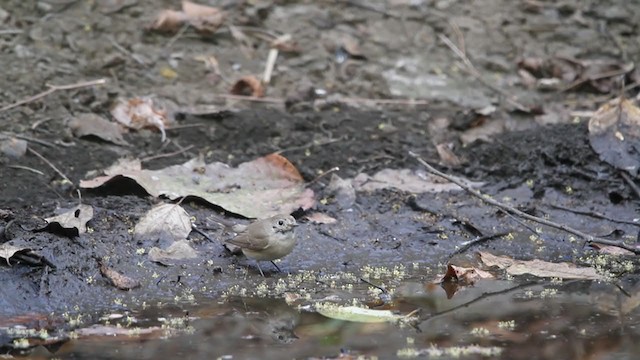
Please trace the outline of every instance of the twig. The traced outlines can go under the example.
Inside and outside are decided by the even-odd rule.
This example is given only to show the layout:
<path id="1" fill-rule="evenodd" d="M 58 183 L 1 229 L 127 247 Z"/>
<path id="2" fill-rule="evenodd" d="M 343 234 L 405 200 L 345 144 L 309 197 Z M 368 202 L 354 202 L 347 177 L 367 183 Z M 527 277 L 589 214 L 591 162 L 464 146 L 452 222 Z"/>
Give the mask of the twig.
<path id="1" fill-rule="evenodd" d="M 640 223 L 632 221 L 626 220 L 615 219 L 598 212 L 592 211 L 579 210 L 566 207 L 560 205 L 552 204 L 547 204 L 547 206 L 553 207 L 553 208 L 573 213 L 581 215 L 584 215 L 596 218 L 598 218 L 617 223 L 633 225 L 640 226 Z"/>
<path id="2" fill-rule="evenodd" d="M 190 24 L 186 23 L 186 24 L 182 26 L 182 27 L 167 43 L 164 48 L 165 51 L 169 49 L 186 31 L 190 26 Z"/>
<path id="3" fill-rule="evenodd" d="M 557 223 L 549 220 L 531 215 L 500 202 L 494 199 L 484 195 L 467 185 L 463 182 L 434 168 L 414 152 L 410 151 L 409 155 L 413 157 L 431 173 L 441 177 L 459 186 L 469 193 L 485 202 L 511 214 L 516 215 L 522 218 L 564 231 L 585 239 L 589 243 L 597 243 L 619 247 L 630 251 L 640 255 L 640 249 L 625 244 L 621 242 L 613 241 L 596 237 L 572 228 L 566 225 Z"/>
<path id="4" fill-rule="evenodd" d="M 570 84 L 557 91 L 561 92 L 565 92 L 583 84 L 590 81 L 594 81 L 602 79 L 614 77 L 626 74 L 633 70 L 632 66 L 631 69 L 626 69 L 614 70 L 578 79 Z"/>
<path id="5" fill-rule="evenodd" d="M 346 0 L 345 2 L 346 4 L 366 10 L 374 12 L 385 16 L 393 18 L 400 18 L 400 16 L 392 13 L 384 9 L 381 9 L 373 5 L 371 5 L 366 2 L 362 3 L 358 1 L 352 0 Z"/>
<path id="6" fill-rule="evenodd" d="M 621 171 L 620 174 L 622 178 L 623 178 L 636 194 L 636 197 L 637 195 L 640 199 L 640 189 L 631 178 L 627 172 L 623 171 Z"/>
<path id="7" fill-rule="evenodd" d="M 69 90 L 98 85 L 102 85 L 106 83 L 107 79 L 103 78 L 100 79 L 72 84 L 66 85 L 46 85 L 49 89 L 33 96 L 20 100 L 12 104 L 0 108 L 0 113 L 16 107 L 32 102 L 45 97 L 57 91 L 62 90 Z"/>
<path id="8" fill-rule="evenodd" d="M 214 243 L 218 241 L 215 240 L 206 233 L 198 228 L 197 229 L 196 225 L 192 224 L 192 231 L 193 231 L 199 234 L 209 241 Z"/>
<path id="9" fill-rule="evenodd" d="M 500 233 L 491 234 L 479 237 L 475 239 L 468 241 L 461 244 L 462 246 L 455 251 L 449 256 L 450 260 L 453 256 L 464 252 L 473 246 L 484 242 L 505 236 L 509 234 L 509 232 L 498 232 Z"/>
<path id="10" fill-rule="evenodd" d="M 226 99 L 234 100 L 247 101 L 267 103 L 284 104 L 285 100 L 281 98 L 260 97 L 252 96 L 239 95 L 229 94 L 216 94 L 215 97 Z"/>
<path id="11" fill-rule="evenodd" d="M 539 282 L 535 282 L 531 281 L 526 283 L 517 285 L 513 287 L 501 290 L 494 292 L 487 292 L 483 293 L 479 296 L 467 302 L 439 312 L 425 316 L 420 318 L 421 323 L 432 320 L 445 315 L 460 310 L 458 309 L 466 308 L 484 299 L 489 298 L 496 296 L 505 294 L 521 289 L 538 285 L 543 284 Z"/>
<path id="12" fill-rule="evenodd" d="M 160 154 L 152 156 L 146 157 L 140 160 L 142 162 L 146 162 L 157 159 L 162 158 L 171 157 L 177 155 L 178 155 L 187 151 L 194 147 L 194 145 L 190 145 L 186 147 L 170 153 Z"/>
<path id="13" fill-rule="evenodd" d="M 35 155 L 39 158 L 49 166 L 59 175 L 65 180 L 69 182 L 70 184 L 74 183 L 52 163 L 43 156 L 36 151 L 30 148 L 27 148 L 28 151 Z"/>
<path id="14" fill-rule="evenodd" d="M 330 144 L 344 140 L 344 137 L 339 137 L 339 138 L 323 140 L 323 141 L 314 142 L 309 144 L 282 149 L 276 152 L 276 154 L 281 154 L 285 152 L 287 152 L 305 149 L 312 147 L 318 146 L 322 146 Z"/>
<path id="15" fill-rule="evenodd" d="M 426 100 L 406 99 L 380 99 L 364 98 L 350 97 L 346 97 L 338 100 L 338 101 L 348 103 L 352 102 L 355 103 L 365 103 L 369 102 L 380 105 L 427 105 L 430 103 Z"/>
<path id="16" fill-rule="evenodd" d="M 459 48 L 446 36 L 442 34 L 438 34 L 439 38 L 444 42 L 446 46 L 450 48 L 455 55 L 461 59 L 468 73 L 491 90 L 503 96 L 508 102 L 519 110 L 528 113 L 532 112 L 530 108 L 517 102 L 511 94 L 487 81 L 473 65 L 465 53 Z"/>
<path id="17" fill-rule="evenodd" d="M 144 66 L 148 65 L 141 56 L 131 52 L 118 43 L 113 37 L 109 37 L 109 40 L 114 47 L 119 51 L 125 55 L 131 58 L 139 64 Z"/>
<path id="18" fill-rule="evenodd" d="M 16 165 L 9 165 L 6 167 L 12 168 L 24 170 L 28 171 L 41 175 L 45 175 L 44 173 L 36 169 L 31 168 L 26 166 Z"/>
<path id="19" fill-rule="evenodd" d="M 273 71 L 279 52 L 280 51 L 276 48 L 271 48 L 269 51 L 268 56 L 263 75 L 263 79 L 262 80 L 263 84 L 269 84 L 270 82 Z"/>
<path id="20" fill-rule="evenodd" d="M 340 170 L 340 168 L 338 167 L 334 167 L 320 174 L 313 179 L 309 182 L 308 181 L 307 186 L 312 184 L 316 182 L 322 178 L 332 173 Z"/>
<path id="21" fill-rule="evenodd" d="M 13 137 L 24 140 L 32 142 L 48 147 L 54 147 L 57 145 L 56 144 L 46 141 L 31 137 L 19 134 L 15 134 L 4 132 L 0 134 L 0 138 L 4 138 L 5 137 L 9 138 Z"/>
<path id="22" fill-rule="evenodd" d="M 361 281 L 368 285 L 377 289 L 381 291 L 385 294 L 389 293 L 387 292 L 389 291 L 385 288 L 381 286 L 374 284 L 371 282 L 363 278 L 360 278 Z"/>

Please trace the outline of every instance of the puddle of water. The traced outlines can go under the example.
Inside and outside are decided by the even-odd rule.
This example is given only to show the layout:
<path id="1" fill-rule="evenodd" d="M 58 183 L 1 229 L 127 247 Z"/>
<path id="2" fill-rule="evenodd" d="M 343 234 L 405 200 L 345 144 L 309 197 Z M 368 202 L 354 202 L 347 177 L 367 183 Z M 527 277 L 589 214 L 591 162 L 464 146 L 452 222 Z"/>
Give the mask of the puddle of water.
<path id="1" fill-rule="evenodd" d="M 307 292 L 303 295 L 288 290 L 274 297 L 243 297 L 231 295 L 221 299 L 200 298 L 194 301 L 200 305 L 178 304 L 156 306 L 133 312 L 104 316 L 96 325 L 78 328 L 65 334 L 68 340 L 30 350 L 30 354 L 64 359 L 79 358 L 106 359 L 209 358 L 248 359 L 331 358 L 348 355 L 382 359 L 423 357 L 456 358 L 478 358 L 484 356 L 509 359 L 552 358 L 631 358 L 640 351 L 638 311 L 640 292 L 634 283 L 623 284 L 624 291 L 612 284 L 583 281 L 539 281 L 528 283 L 505 281 L 481 281 L 470 287 L 460 288 L 449 298 L 442 287 L 416 275 L 394 286 L 382 287 L 386 292 L 363 282 L 353 283 L 349 286 L 328 286 L 318 283 L 317 292 Z M 395 322 L 362 322 L 342 320 L 321 315 L 314 307 L 318 302 L 362 306 L 411 316 Z M 378 279 L 370 283 L 394 283 Z"/>

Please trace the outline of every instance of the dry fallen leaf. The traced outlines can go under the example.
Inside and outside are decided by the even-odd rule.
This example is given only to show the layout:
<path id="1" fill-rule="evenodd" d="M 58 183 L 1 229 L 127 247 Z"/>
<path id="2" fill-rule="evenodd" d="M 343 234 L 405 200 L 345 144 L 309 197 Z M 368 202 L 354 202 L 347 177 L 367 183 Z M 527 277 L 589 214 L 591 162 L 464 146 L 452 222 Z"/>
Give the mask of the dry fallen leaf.
<path id="1" fill-rule="evenodd" d="M 634 176 L 636 176 L 640 167 L 640 109 L 633 104 L 630 100 L 617 98 L 605 104 L 598 109 L 589 122 L 589 130 L 591 147 L 598 153 L 601 159 L 606 162 L 619 169 L 627 171 Z"/>
<path id="2" fill-rule="evenodd" d="M 231 87 L 230 93 L 234 95 L 248 96 L 259 97 L 264 97 L 264 88 L 262 85 L 261 81 L 252 75 L 248 75 L 241 78 Z"/>
<path id="3" fill-rule="evenodd" d="M 458 190 L 462 190 L 459 186 L 449 182 L 437 176 L 420 172 L 416 172 L 406 169 L 397 170 L 393 169 L 383 169 L 372 176 L 362 173 L 356 176 L 352 181 L 354 188 L 358 191 L 373 191 L 379 189 L 394 188 L 413 193 L 438 192 Z M 482 186 L 482 183 L 469 181 L 461 178 L 457 178 L 472 187 L 477 187 Z"/>
<path id="4" fill-rule="evenodd" d="M 530 274 L 539 277 L 553 277 L 567 279 L 577 279 L 600 280 L 604 280 L 604 277 L 596 272 L 595 268 L 585 267 L 579 267 L 570 263 L 552 263 L 536 259 L 528 261 L 516 260 L 508 257 L 498 256 L 485 252 L 478 252 L 483 263 L 487 266 L 497 266 L 498 268 L 506 270 L 509 275 L 517 275 Z"/>
<path id="5" fill-rule="evenodd" d="M 151 209 L 136 225 L 134 229 L 134 241 L 141 241 L 159 243 L 163 246 L 169 246 L 175 242 L 186 239 L 191 231 L 191 222 L 189 214 L 179 205 L 171 204 L 162 204 Z"/>
<path id="6" fill-rule="evenodd" d="M 8 243 L 3 243 L 1 244 L 0 245 L 0 258 L 2 258 L 6 260 L 7 264 L 9 264 L 9 259 L 17 253 L 20 252 L 26 252 L 30 251 L 30 249 L 25 247 L 20 247 L 12 245 Z"/>
<path id="7" fill-rule="evenodd" d="M 111 114 L 116 121 L 128 128 L 138 130 L 145 128 L 157 128 L 161 133 L 163 142 L 166 138 L 165 128 L 170 125 L 167 116 L 167 111 L 158 107 L 150 97 L 136 97 L 128 100 L 119 99 L 116 104 L 111 110 Z"/>
<path id="8" fill-rule="evenodd" d="M 447 273 L 442 277 L 442 282 L 455 281 L 462 285 L 473 285 L 477 280 L 482 279 L 494 279 L 495 277 L 490 273 L 486 271 L 479 269 L 471 267 L 463 267 L 450 264 L 447 267 Z"/>
<path id="9" fill-rule="evenodd" d="M 153 247 L 149 252 L 149 260 L 160 263 L 167 266 L 172 265 L 176 261 L 192 259 L 197 257 L 198 255 L 197 251 L 192 248 L 187 240 L 181 240 L 173 243 L 166 249 L 161 249 L 157 247 Z"/>
<path id="10" fill-rule="evenodd" d="M 226 13 L 217 8 L 199 4 L 188 1 L 182 1 L 182 11 L 168 10 L 164 10 L 159 13 L 149 28 L 153 30 L 167 32 L 177 32 L 184 24 L 188 24 L 194 28 L 199 32 L 205 34 L 212 34 L 216 32 L 219 27 L 223 24 L 226 19 Z"/>
<path id="11" fill-rule="evenodd" d="M 76 116 L 67 123 L 67 125 L 75 137 L 82 138 L 80 137 L 94 136 L 101 139 L 115 144 L 124 146 L 129 145 L 122 136 L 122 128 L 117 124 L 109 121 L 98 115 L 90 113 L 83 113 Z"/>
<path id="12" fill-rule="evenodd" d="M 140 286 L 140 282 L 127 276 L 126 276 L 102 263 L 100 265 L 100 270 L 101 274 L 111 281 L 112 284 L 117 288 L 121 290 L 130 290 Z"/>
<path id="13" fill-rule="evenodd" d="M 333 224 L 337 222 L 338 221 L 334 218 L 328 215 L 318 212 L 313 212 L 306 215 L 305 218 L 314 223 L 321 224 Z"/>
<path id="14" fill-rule="evenodd" d="M 110 181 L 118 181 L 124 177 L 133 179 L 152 196 L 166 196 L 173 200 L 187 196 L 197 196 L 230 212 L 251 218 L 264 218 L 283 213 L 291 213 L 299 208 L 310 209 L 315 203 L 313 191 L 305 188 L 305 182 L 296 168 L 282 155 L 272 154 L 239 165 L 236 169 L 220 162 L 205 164 L 202 159 L 194 159 L 186 163 L 159 170 L 141 170 L 139 162 L 133 161 L 121 162 L 122 168 L 110 167 L 105 176 L 79 182 L 82 188 L 97 188 Z"/>
<path id="15" fill-rule="evenodd" d="M 62 229 L 73 232 L 72 236 L 77 236 L 86 232 L 87 231 L 86 224 L 89 221 L 93 218 L 93 208 L 89 205 L 81 204 L 71 209 L 70 209 L 59 215 L 45 219 L 48 223 L 49 229 L 53 225 L 59 225 Z"/>

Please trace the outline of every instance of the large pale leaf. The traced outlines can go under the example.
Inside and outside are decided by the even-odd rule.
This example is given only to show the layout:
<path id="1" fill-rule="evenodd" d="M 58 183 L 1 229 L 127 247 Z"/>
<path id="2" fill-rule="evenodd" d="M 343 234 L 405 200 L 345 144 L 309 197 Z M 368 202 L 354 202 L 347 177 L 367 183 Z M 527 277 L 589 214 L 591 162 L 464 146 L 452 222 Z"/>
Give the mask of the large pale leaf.
<path id="1" fill-rule="evenodd" d="M 187 196 L 197 196 L 230 212 L 253 218 L 264 218 L 283 213 L 291 213 L 300 207 L 307 209 L 314 205 L 313 191 L 305 188 L 305 183 L 297 169 L 285 158 L 276 153 L 241 164 L 235 168 L 219 162 L 206 164 L 200 159 L 194 159 L 186 163 L 159 170 L 142 170 L 139 162 L 134 161 L 122 162 L 106 171 L 107 175 L 90 180 L 81 181 L 80 186 L 84 188 L 96 188 L 110 181 L 116 181 L 122 177 L 132 178 L 149 193 L 154 196 L 162 195 L 174 199 Z"/>
<path id="2" fill-rule="evenodd" d="M 516 260 L 512 258 L 502 256 L 498 256 L 485 252 L 479 252 L 482 262 L 488 266 L 496 266 L 507 271 L 511 275 L 519 275 L 530 274 L 539 277 L 553 277 L 567 279 L 580 279 L 601 280 L 605 279 L 602 275 L 598 274 L 594 268 L 586 267 L 578 267 L 571 263 L 552 263 L 536 259 L 528 261 Z"/>
<path id="3" fill-rule="evenodd" d="M 395 314 L 388 310 L 377 310 L 351 306 L 343 306 L 327 303 L 320 303 L 315 306 L 317 312 L 326 317 L 334 319 L 356 322 L 369 323 L 392 322 L 404 319 L 404 316 Z"/>
<path id="4" fill-rule="evenodd" d="M 151 209 L 148 213 L 144 215 L 136 225 L 134 231 L 134 240 L 139 241 L 149 241 L 156 242 L 168 246 L 177 241 L 186 239 L 191 231 L 191 223 L 189 215 L 183 208 L 178 205 L 170 204 L 162 204 Z"/>
<path id="5" fill-rule="evenodd" d="M 416 172 L 406 169 L 383 169 L 372 176 L 362 173 L 358 175 L 352 180 L 353 186 L 357 191 L 373 191 L 379 189 L 395 188 L 401 190 L 413 193 L 438 192 L 463 190 L 457 185 L 449 182 L 437 176 L 420 172 Z M 483 183 L 473 182 L 460 178 L 458 179 L 473 187 L 481 187 Z"/>

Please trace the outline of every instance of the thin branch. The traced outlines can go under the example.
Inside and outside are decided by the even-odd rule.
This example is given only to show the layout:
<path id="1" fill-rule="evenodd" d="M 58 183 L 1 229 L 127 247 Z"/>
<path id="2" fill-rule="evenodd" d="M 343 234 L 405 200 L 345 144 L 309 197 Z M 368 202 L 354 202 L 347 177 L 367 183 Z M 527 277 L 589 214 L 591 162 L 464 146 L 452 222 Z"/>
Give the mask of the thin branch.
<path id="1" fill-rule="evenodd" d="M 194 145 L 190 145 L 186 147 L 170 153 L 160 154 L 152 156 L 146 157 L 140 160 L 142 162 L 146 162 L 157 159 L 162 158 L 171 157 L 177 155 L 178 155 L 187 151 L 194 147 Z"/>
<path id="2" fill-rule="evenodd" d="M 460 254 L 464 252 L 473 246 L 484 242 L 505 236 L 509 234 L 509 232 L 498 232 L 500 233 L 491 234 L 479 237 L 475 239 L 468 241 L 464 242 L 460 248 L 456 249 L 453 253 L 449 255 L 449 260 L 455 255 Z"/>
<path id="3" fill-rule="evenodd" d="M 593 236 L 563 224 L 558 223 L 542 218 L 531 215 L 482 194 L 461 181 L 434 168 L 414 152 L 410 151 L 409 155 L 415 158 L 419 163 L 425 167 L 428 172 L 441 177 L 459 186 L 472 195 L 480 199 L 484 202 L 494 206 L 506 212 L 520 217 L 535 222 L 570 233 L 584 239 L 589 243 L 597 243 L 619 247 L 630 251 L 640 255 L 640 249 L 625 244 L 621 242 L 604 239 Z"/>
<path id="4" fill-rule="evenodd" d="M 50 167 L 59 175 L 65 180 L 69 182 L 70 184 L 74 183 L 52 163 L 43 156 L 36 151 L 30 148 L 27 148 L 28 151 L 35 155 L 48 165 Z"/>
<path id="5" fill-rule="evenodd" d="M 28 171 L 41 175 L 45 175 L 42 171 L 25 166 L 17 165 L 7 165 L 7 167 L 11 168 L 24 170 Z"/>
<path id="6" fill-rule="evenodd" d="M 640 226 L 640 223 L 628 220 L 624 220 L 616 219 L 610 217 L 604 214 L 598 212 L 592 211 L 579 210 L 566 207 L 560 205 L 552 204 L 547 204 L 547 206 L 557 209 L 577 214 L 582 215 L 590 216 L 591 217 L 598 218 L 617 223 L 633 225 Z"/>
<path id="7" fill-rule="evenodd" d="M 49 95 L 57 91 L 62 90 L 69 90 L 98 85 L 102 85 L 106 83 L 107 79 L 104 78 L 100 79 L 72 84 L 66 85 L 47 85 L 49 89 L 33 96 L 20 100 L 12 104 L 0 108 L 0 113 L 16 107 L 32 102 L 36 101 Z"/>
<path id="8" fill-rule="evenodd" d="M 442 34 L 439 34 L 439 38 L 444 42 L 447 47 L 449 47 L 456 56 L 461 59 L 468 73 L 491 90 L 503 96 L 508 102 L 519 110 L 528 113 L 532 112 L 530 108 L 516 101 L 513 96 L 506 91 L 489 82 L 480 73 L 473 65 L 465 53 L 459 48 L 446 36 Z"/>
<path id="9" fill-rule="evenodd" d="M 627 172 L 623 171 L 621 171 L 620 174 L 622 178 L 623 178 L 636 194 L 637 197 L 640 198 L 640 189 L 635 183 L 633 179 L 631 179 L 631 178 Z"/>

